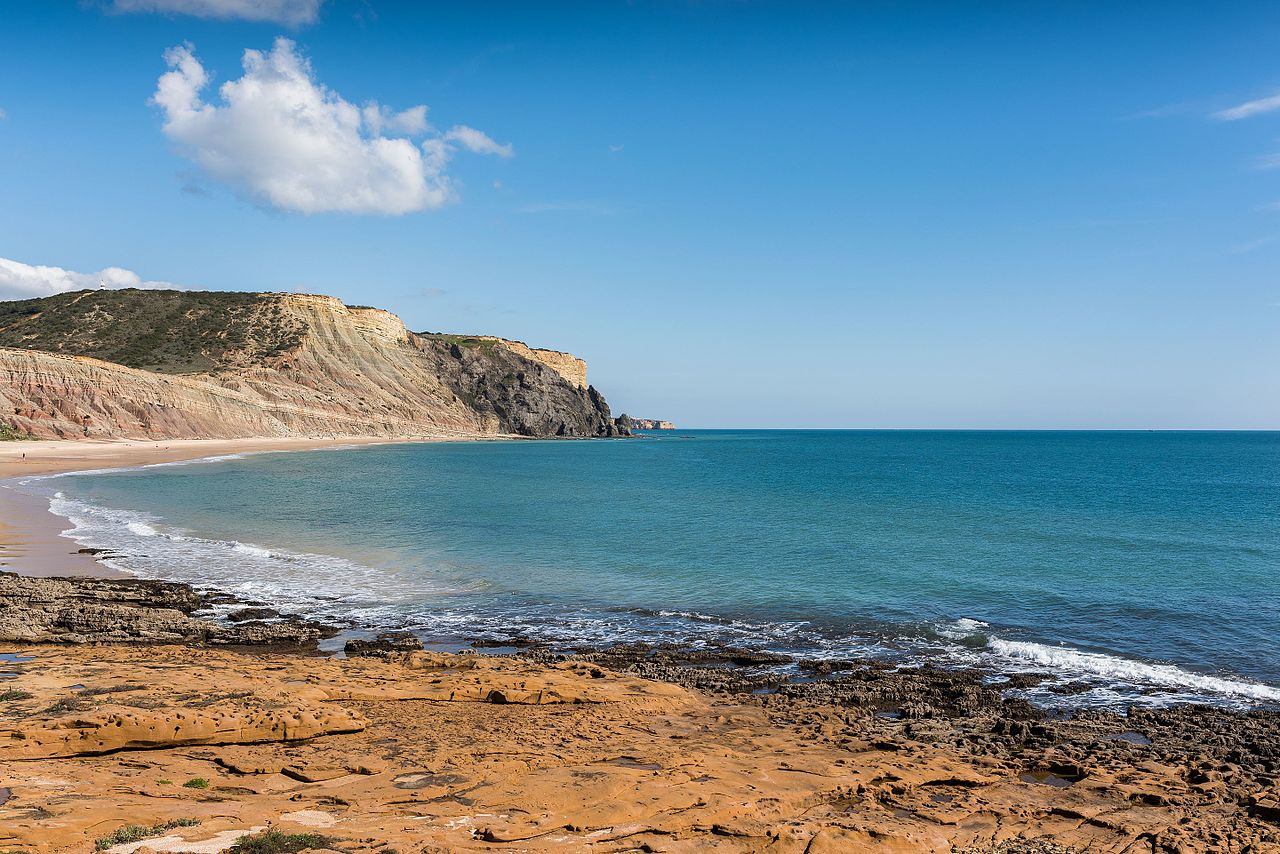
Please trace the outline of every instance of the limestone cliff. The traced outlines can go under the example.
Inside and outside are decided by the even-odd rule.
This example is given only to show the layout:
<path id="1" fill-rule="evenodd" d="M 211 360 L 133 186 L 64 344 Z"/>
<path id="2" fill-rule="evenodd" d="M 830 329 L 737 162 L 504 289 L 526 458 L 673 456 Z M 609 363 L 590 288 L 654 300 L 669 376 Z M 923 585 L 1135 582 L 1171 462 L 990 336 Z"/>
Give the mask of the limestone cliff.
<path id="1" fill-rule="evenodd" d="M 561 353 L 572 365 L 503 339 L 413 334 L 396 315 L 377 309 L 346 306 L 336 298 L 311 295 L 121 290 L 84 292 L 0 304 L 0 423 L 40 437 L 157 438 L 317 435 L 372 435 L 507 434 L 577 437 L 625 435 L 614 423 L 604 399 L 585 383 L 585 363 Z"/>

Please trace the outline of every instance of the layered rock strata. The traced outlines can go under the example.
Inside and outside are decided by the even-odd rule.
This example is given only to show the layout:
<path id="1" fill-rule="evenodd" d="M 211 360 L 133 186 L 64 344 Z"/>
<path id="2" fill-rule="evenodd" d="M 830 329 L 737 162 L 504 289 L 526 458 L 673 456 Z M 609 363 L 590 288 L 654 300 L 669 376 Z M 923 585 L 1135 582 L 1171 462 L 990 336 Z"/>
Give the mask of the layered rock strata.
<path id="1" fill-rule="evenodd" d="M 603 397 L 586 383 L 586 364 L 573 357 L 498 339 L 413 334 L 393 313 L 349 306 L 332 297 L 284 294 L 236 294 L 116 291 L 88 292 L 0 305 L 0 421 L 12 430 L 42 438 L 233 438 L 271 436 L 457 436 L 507 434 L 528 436 L 603 437 L 627 434 L 615 424 Z M 460 346 L 458 341 L 481 340 L 484 346 Z"/>

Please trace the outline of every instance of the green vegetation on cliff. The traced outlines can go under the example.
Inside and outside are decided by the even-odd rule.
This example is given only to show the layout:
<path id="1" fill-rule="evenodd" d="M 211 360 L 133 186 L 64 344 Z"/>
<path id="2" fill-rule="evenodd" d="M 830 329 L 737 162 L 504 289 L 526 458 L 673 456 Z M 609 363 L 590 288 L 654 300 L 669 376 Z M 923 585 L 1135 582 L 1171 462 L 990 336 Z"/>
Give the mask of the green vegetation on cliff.
<path id="1" fill-rule="evenodd" d="M 455 344 L 463 348 L 491 351 L 497 342 L 490 338 L 484 338 L 473 336 L 443 333 L 421 332 L 416 334 L 421 338 Z"/>
<path id="2" fill-rule="evenodd" d="M 306 325 L 285 314 L 272 294 L 124 289 L 76 292 L 35 299 L 0 302 L 0 346 L 92 357 L 129 366 L 163 373 L 182 374 L 212 371 L 224 367 L 255 363 L 297 347 L 306 331 Z"/>
<path id="3" fill-rule="evenodd" d="M 20 430 L 7 423 L 0 422 L 0 441 L 9 441 L 30 440 L 38 438 Z"/>

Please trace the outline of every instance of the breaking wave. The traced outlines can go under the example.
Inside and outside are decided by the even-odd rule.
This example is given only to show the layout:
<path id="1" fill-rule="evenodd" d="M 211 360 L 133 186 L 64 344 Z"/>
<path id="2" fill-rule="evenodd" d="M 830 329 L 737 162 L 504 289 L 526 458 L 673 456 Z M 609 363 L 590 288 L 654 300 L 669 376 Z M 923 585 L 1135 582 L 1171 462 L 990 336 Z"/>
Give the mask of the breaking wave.
<path id="1" fill-rule="evenodd" d="M 1196 673 L 1174 665 L 1150 663 L 1067 647 L 1022 641 L 1014 641 L 993 637 L 988 641 L 988 649 L 996 656 L 1013 664 L 1028 664 L 1055 672 L 1071 674 L 1084 678 L 1095 678 L 1112 683 L 1112 690 L 1129 686 L 1145 686 L 1190 699 L 1201 696 L 1234 698 L 1269 703 L 1280 703 L 1280 688 L 1237 679 Z"/>

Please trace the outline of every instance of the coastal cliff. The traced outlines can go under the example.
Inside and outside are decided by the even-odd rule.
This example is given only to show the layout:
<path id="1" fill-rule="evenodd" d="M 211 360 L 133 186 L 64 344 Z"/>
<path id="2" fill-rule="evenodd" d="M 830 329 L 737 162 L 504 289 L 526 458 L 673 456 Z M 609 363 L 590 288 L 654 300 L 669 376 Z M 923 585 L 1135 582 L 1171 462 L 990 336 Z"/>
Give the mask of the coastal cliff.
<path id="1" fill-rule="evenodd" d="M 496 338 L 412 333 L 396 315 L 378 309 L 348 306 L 332 296 L 125 290 L 85 291 L 38 299 L 0 303 L 0 425 L 40 438 L 230 438 L 258 436 L 359 435 L 402 436 L 504 434 L 545 437 L 602 437 L 628 434 L 616 425 L 602 396 L 586 383 L 586 363 L 570 355 Z"/>
<path id="2" fill-rule="evenodd" d="M 676 426 L 673 422 L 665 420 L 639 418 L 624 414 L 615 419 L 616 424 L 627 429 L 644 430 L 675 430 Z"/>

